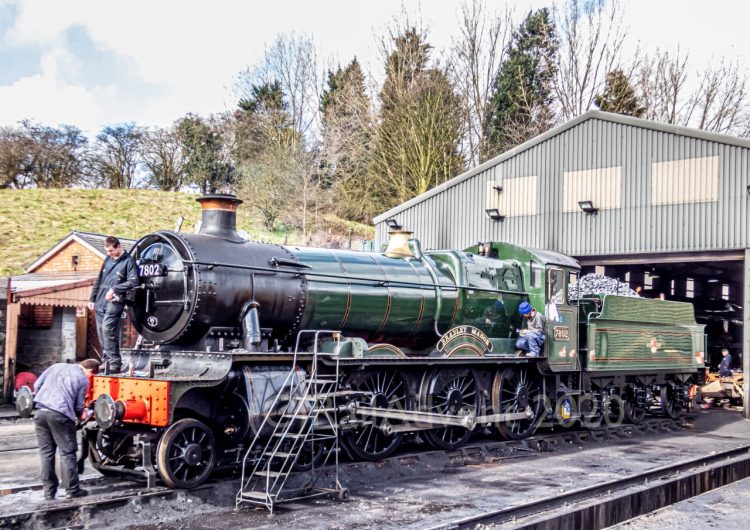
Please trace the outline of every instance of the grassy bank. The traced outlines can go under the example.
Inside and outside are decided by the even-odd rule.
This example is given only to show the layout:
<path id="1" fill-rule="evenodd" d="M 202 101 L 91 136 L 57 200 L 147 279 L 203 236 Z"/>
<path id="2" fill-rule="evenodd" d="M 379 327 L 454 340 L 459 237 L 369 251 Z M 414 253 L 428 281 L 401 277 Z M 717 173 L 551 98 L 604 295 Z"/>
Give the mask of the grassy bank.
<path id="1" fill-rule="evenodd" d="M 185 217 L 182 231 L 191 231 L 200 218 L 200 207 L 195 201 L 197 195 L 184 193 L 137 190 L 30 189 L 26 190 L 0 190 L 0 275 L 18 274 L 72 230 L 109 234 L 136 239 L 147 232 L 166 229 L 173 230 L 178 217 Z M 348 238 L 371 239 L 374 233 L 372 227 L 330 218 L 322 218 L 318 224 L 318 235 L 311 238 L 312 244 L 329 241 L 347 244 Z M 242 204 L 238 213 L 238 229 L 246 231 L 252 239 L 278 243 L 305 244 L 302 234 L 283 227 L 273 232 L 264 232 L 248 204 Z"/>

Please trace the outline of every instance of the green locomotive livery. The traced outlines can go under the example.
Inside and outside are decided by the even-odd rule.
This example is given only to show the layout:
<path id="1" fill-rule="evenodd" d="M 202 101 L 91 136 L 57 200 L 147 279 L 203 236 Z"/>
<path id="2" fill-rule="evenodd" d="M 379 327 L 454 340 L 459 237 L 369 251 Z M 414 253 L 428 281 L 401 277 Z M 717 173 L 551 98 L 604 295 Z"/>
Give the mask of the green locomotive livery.
<path id="1" fill-rule="evenodd" d="M 675 418 L 688 404 L 689 390 L 703 374 L 703 327 L 696 324 L 691 304 L 610 295 L 571 300 L 567 290 L 581 272 L 576 260 L 562 254 L 496 242 L 478 244 L 465 250 L 425 250 L 406 232 L 393 233 L 385 252 L 371 253 L 283 246 L 246 241 L 235 232 L 235 210 L 241 201 L 231 196 L 202 196 L 203 223 L 199 234 L 157 232 L 141 238 L 132 251 L 145 270 L 130 313 L 142 339 L 137 348 L 124 354 L 126 373 L 99 375 L 95 380 L 96 423 L 88 431 L 93 463 L 108 474 L 137 465 L 150 466 L 172 487 L 192 487 L 201 483 L 215 466 L 234 462 L 260 439 L 273 436 L 266 428 L 270 416 L 282 417 L 295 396 L 284 381 L 306 379 L 335 381 L 331 397 L 338 436 L 352 457 L 375 460 L 392 454 L 406 437 L 416 433 L 435 448 L 452 449 L 464 445 L 477 428 L 489 426 L 507 440 L 528 437 L 543 423 L 596 425 L 604 421 L 641 421 L 654 410 Z M 537 358 L 516 349 L 525 324 L 518 308 L 528 304 L 545 317 L 543 346 Z"/>

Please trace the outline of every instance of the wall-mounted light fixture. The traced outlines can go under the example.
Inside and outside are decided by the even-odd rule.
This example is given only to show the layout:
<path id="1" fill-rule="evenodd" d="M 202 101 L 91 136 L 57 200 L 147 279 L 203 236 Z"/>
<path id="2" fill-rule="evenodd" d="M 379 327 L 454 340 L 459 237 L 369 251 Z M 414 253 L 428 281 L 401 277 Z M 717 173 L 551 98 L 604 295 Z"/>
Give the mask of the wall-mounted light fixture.
<path id="1" fill-rule="evenodd" d="M 491 208 L 485 210 L 486 214 L 489 218 L 494 220 L 497 221 L 503 221 L 505 217 L 505 216 L 501 214 L 497 208 Z"/>
<path id="2" fill-rule="evenodd" d="M 394 218 L 390 218 L 385 221 L 386 224 L 390 229 L 395 230 L 400 230 L 403 226 L 397 222 Z"/>
<path id="3" fill-rule="evenodd" d="M 596 207 L 595 209 L 593 202 L 589 200 L 585 200 L 583 201 L 579 201 L 578 204 L 582 211 L 587 214 L 594 215 L 599 211 Z"/>
<path id="4" fill-rule="evenodd" d="M 748 195 L 750 195 L 750 185 L 748 185 L 747 188 Z"/>
<path id="5" fill-rule="evenodd" d="M 503 191 L 503 187 L 502 184 L 496 184 L 492 186 L 493 189 L 498 192 L 502 192 Z"/>

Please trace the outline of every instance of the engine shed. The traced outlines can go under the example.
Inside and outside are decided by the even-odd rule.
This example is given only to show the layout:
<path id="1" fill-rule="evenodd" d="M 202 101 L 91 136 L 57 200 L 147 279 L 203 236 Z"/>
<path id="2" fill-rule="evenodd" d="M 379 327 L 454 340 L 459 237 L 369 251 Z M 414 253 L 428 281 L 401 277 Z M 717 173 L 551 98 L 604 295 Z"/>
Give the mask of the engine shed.
<path id="1" fill-rule="evenodd" d="M 721 359 L 720 349 L 729 348 L 735 368 L 750 372 L 750 220 L 750 140 L 598 111 L 590 111 L 522 144 L 375 218 L 377 245 L 386 242 L 390 228 L 399 227 L 413 232 L 426 249 L 467 248 L 482 242 L 499 241 L 558 252 L 574 257 L 581 264 L 581 274 L 595 272 L 620 279 L 644 297 L 691 302 L 698 322 L 706 326 L 706 361 L 713 369 Z M 750 418 L 750 400 L 746 388 L 744 417 Z"/>

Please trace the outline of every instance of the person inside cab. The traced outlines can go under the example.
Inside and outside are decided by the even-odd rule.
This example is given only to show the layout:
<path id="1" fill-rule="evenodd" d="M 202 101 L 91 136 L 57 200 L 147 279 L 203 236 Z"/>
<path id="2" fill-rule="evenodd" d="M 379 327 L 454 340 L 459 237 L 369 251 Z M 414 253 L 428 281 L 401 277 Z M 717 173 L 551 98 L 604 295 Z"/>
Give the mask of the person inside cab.
<path id="1" fill-rule="evenodd" d="M 524 354 L 529 357 L 538 357 L 543 351 L 545 339 L 544 328 L 544 317 L 533 308 L 529 302 L 522 302 L 519 307 L 519 312 L 524 318 L 524 328 L 519 330 L 519 336 L 516 342 L 516 348 L 520 350 L 519 354 Z"/>

